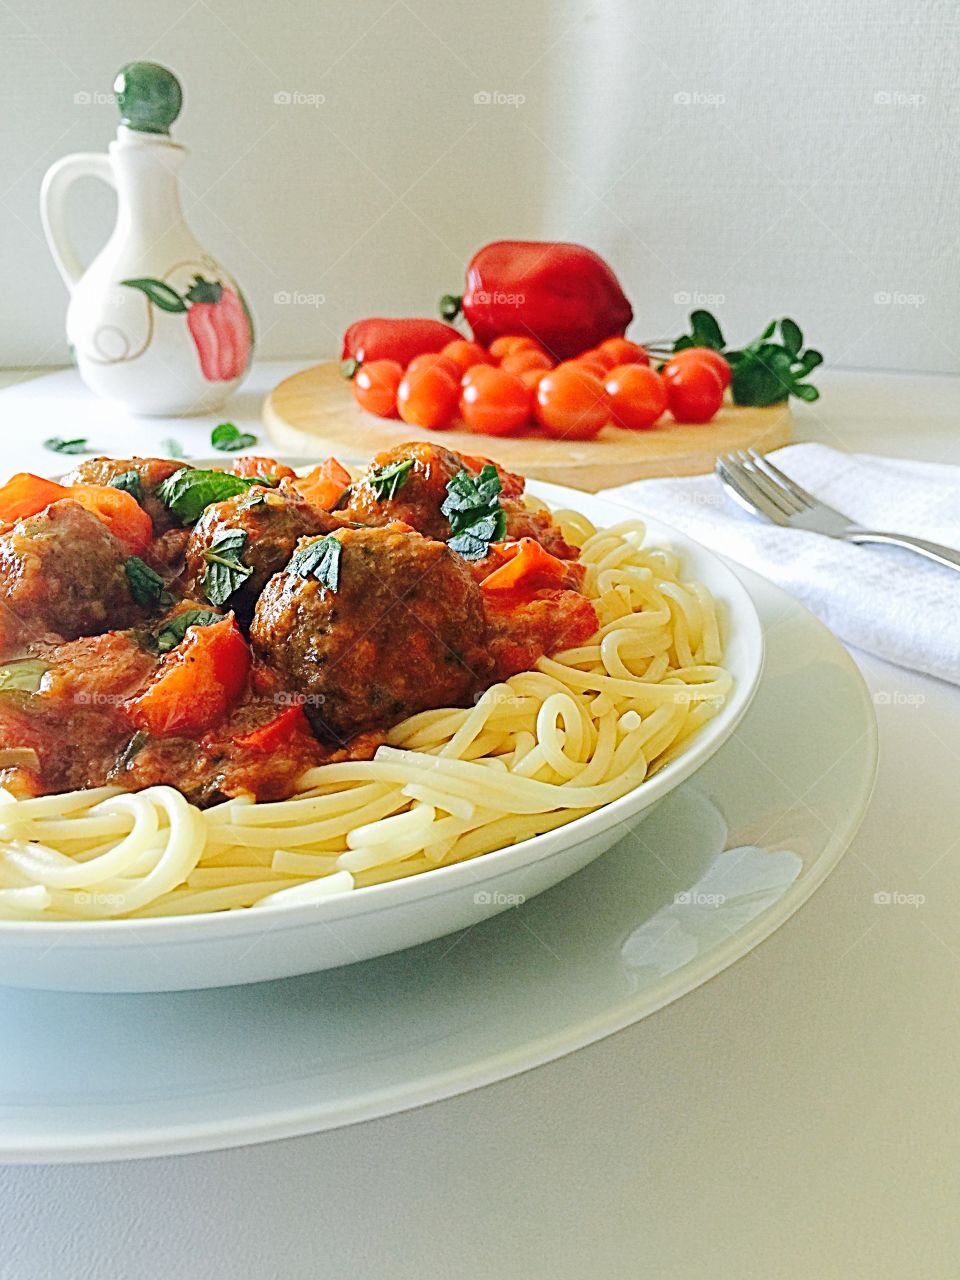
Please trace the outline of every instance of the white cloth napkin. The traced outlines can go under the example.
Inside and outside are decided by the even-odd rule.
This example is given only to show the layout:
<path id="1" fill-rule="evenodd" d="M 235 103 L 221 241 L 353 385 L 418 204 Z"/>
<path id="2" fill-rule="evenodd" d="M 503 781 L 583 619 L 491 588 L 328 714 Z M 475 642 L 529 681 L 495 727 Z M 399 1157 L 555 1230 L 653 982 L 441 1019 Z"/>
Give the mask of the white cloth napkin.
<path id="1" fill-rule="evenodd" d="M 606 491 L 604 495 L 681 529 L 706 546 L 750 567 L 796 596 L 846 642 L 898 664 L 960 684 L 960 573 L 898 548 L 856 546 L 813 533 L 777 527 L 749 516 L 728 498 L 715 475 L 642 481 Z M 866 528 L 916 535 L 960 549 L 960 467 L 838 452 L 820 444 L 798 444 L 770 454 L 777 466 L 809 491 Z"/>

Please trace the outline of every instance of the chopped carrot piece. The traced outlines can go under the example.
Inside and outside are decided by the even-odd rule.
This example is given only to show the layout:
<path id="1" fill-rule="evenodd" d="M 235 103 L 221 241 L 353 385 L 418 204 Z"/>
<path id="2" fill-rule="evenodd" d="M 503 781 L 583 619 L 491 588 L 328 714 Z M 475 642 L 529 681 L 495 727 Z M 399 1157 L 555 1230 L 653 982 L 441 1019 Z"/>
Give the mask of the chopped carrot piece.
<path id="1" fill-rule="evenodd" d="M 11 522 L 37 514 L 53 503 L 67 499 L 74 500 L 102 520 L 130 554 L 142 552 L 149 546 L 153 533 L 152 521 L 130 493 L 113 487 L 81 484 L 67 487 L 30 473 L 18 473 L 0 488 L 0 521 Z"/>
<path id="2" fill-rule="evenodd" d="M 253 478 L 274 479 L 278 481 L 285 478 L 294 479 L 296 474 L 293 469 L 268 457 L 252 455 L 246 455 L 236 459 L 230 467 L 230 473 L 242 478 Z"/>
<path id="3" fill-rule="evenodd" d="M 57 483 L 31 473 L 17 473 L 0 488 L 0 520 L 11 522 L 36 514 L 52 503 L 70 496 L 69 489 Z"/>
<path id="4" fill-rule="evenodd" d="M 148 548 L 153 536 L 153 525 L 150 517 L 129 492 L 109 486 L 79 484 L 70 487 L 63 495 L 77 502 L 99 518 L 124 547 L 128 554 L 140 554 Z"/>
<path id="5" fill-rule="evenodd" d="M 563 587 L 567 580 L 567 564 L 548 553 L 534 538 L 523 538 L 515 543 L 509 543 L 498 547 L 499 554 L 509 558 L 481 582 L 482 590 L 487 593 L 511 592 Z"/>

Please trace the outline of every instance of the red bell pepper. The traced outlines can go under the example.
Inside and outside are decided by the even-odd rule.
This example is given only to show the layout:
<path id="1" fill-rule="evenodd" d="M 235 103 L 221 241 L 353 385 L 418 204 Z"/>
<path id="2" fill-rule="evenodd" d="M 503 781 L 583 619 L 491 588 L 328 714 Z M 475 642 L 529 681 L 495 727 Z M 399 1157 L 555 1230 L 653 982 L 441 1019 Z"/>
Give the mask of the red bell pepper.
<path id="1" fill-rule="evenodd" d="M 235 291 L 216 282 L 209 282 L 198 276 L 193 285 L 184 296 L 190 304 L 187 314 L 187 321 L 197 349 L 204 377 L 210 381 L 230 381 L 241 376 L 246 368 L 250 353 L 250 324 L 242 303 Z"/>
<path id="2" fill-rule="evenodd" d="M 413 358 L 421 354 L 438 352 L 450 342 L 464 337 L 459 331 L 437 320 L 417 318 L 378 318 L 374 317 L 355 322 L 345 331 L 341 355 L 345 375 L 351 378 L 360 364 L 381 359 L 395 360 L 405 368 Z"/>
<path id="3" fill-rule="evenodd" d="M 159 736 L 196 736 L 223 718 L 244 691 L 250 669 L 250 651 L 231 613 L 220 621 L 207 626 L 189 626 L 182 643 L 165 655 L 153 679 L 144 692 L 126 704 L 128 716 L 136 727 Z"/>
<path id="4" fill-rule="evenodd" d="M 441 300 L 441 315 L 452 320 L 461 310 L 479 343 L 487 346 L 500 335 L 532 335 L 558 362 L 577 355 L 610 337 L 622 335 L 633 318 L 633 311 L 612 269 L 598 254 L 580 245 L 556 242 L 501 241 L 489 244 L 476 253 L 468 266 L 465 292 L 462 298 L 448 296 Z"/>

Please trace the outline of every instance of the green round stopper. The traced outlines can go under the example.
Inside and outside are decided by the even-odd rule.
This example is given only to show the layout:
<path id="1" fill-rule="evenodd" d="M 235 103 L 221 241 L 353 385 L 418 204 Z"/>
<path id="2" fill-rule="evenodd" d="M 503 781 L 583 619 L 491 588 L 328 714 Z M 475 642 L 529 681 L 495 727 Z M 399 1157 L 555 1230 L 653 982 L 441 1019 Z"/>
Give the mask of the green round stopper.
<path id="1" fill-rule="evenodd" d="M 134 130 L 158 134 L 168 134 L 170 126 L 179 114 L 182 106 L 182 90 L 176 76 L 166 68 L 156 63 L 144 62 L 133 62 L 124 66 L 117 75 L 113 85 L 121 115 L 121 123 Z"/>

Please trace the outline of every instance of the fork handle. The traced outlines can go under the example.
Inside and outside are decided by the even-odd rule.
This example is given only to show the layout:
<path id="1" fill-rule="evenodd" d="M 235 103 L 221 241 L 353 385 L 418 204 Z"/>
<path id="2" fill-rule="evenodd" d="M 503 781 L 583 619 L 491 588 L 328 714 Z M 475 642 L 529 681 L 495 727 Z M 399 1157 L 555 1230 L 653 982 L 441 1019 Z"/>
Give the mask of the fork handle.
<path id="1" fill-rule="evenodd" d="M 857 529 L 853 529 L 843 535 L 845 540 L 858 544 L 881 544 L 898 546 L 915 552 L 942 565 L 960 571 L 960 551 L 928 540 L 910 536 L 884 532 Z"/>

